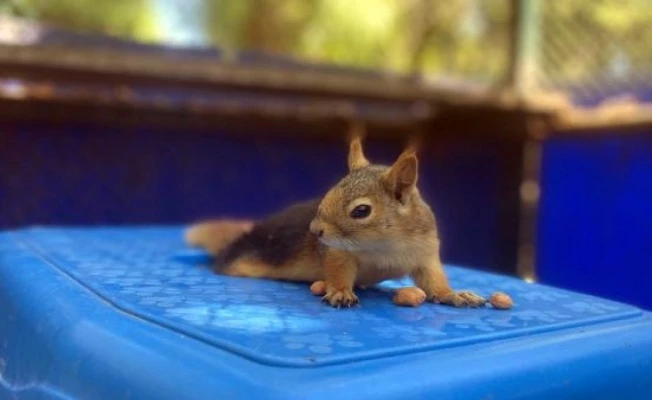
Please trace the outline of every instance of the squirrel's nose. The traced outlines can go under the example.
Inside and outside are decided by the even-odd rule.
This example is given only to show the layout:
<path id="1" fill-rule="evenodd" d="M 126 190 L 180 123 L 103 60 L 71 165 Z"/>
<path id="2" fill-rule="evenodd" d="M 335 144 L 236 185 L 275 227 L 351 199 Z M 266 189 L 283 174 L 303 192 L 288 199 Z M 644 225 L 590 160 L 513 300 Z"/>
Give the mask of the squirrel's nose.
<path id="1" fill-rule="evenodd" d="M 310 223 L 310 232 L 314 235 L 318 237 L 322 237 L 324 233 L 324 231 L 322 228 L 320 223 L 314 220 Z"/>

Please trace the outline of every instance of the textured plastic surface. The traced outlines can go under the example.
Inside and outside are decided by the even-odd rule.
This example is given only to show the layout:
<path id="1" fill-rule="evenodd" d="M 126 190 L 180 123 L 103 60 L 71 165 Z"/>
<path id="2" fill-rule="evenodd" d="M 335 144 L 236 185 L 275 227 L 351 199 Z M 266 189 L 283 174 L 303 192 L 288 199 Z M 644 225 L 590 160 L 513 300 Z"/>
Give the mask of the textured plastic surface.
<path id="1" fill-rule="evenodd" d="M 310 294 L 307 285 L 218 276 L 205 267 L 209 260 L 204 253 L 184 248 L 179 228 L 106 229 L 36 229 L 0 234 L 0 399 L 16 394 L 25 398 L 161 399 L 250 398 L 264 394 L 264 398 L 401 398 L 426 395 L 438 398 L 648 398 L 652 390 L 652 323 L 648 314 L 628 305 L 451 266 L 448 271 L 454 286 L 487 295 L 498 289 L 513 296 L 516 305 L 511 311 L 455 309 L 430 303 L 416 309 L 395 307 L 391 302 L 391 289 L 410 282 L 386 282 L 377 289 L 360 292 L 361 307 L 340 311 L 324 305 Z"/>

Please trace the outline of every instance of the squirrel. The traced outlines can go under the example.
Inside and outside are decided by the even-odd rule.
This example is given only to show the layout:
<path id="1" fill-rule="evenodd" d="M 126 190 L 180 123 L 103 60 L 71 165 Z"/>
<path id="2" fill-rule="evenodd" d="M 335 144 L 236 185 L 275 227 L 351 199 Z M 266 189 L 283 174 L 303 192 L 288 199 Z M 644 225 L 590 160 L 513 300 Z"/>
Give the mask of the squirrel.
<path id="1" fill-rule="evenodd" d="M 335 307 L 350 307 L 359 303 L 353 287 L 371 286 L 385 280 L 411 276 L 417 288 L 410 288 L 425 294 L 424 298 L 433 302 L 459 307 L 479 307 L 487 303 L 485 299 L 469 291 L 456 292 L 450 286 L 440 258 L 440 243 L 435 216 L 430 207 L 423 199 L 417 186 L 418 176 L 418 159 L 414 148 L 406 148 L 391 166 L 371 164 L 364 155 L 361 140 L 358 135 L 349 141 L 348 174 L 326 193 L 325 197 L 295 204 L 258 222 L 231 220 L 204 221 L 191 226 L 186 232 L 186 240 L 189 245 L 203 248 L 216 257 L 215 268 L 217 273 L 234 276 L 310 282 L 325 281 L 323 301 Z"/>

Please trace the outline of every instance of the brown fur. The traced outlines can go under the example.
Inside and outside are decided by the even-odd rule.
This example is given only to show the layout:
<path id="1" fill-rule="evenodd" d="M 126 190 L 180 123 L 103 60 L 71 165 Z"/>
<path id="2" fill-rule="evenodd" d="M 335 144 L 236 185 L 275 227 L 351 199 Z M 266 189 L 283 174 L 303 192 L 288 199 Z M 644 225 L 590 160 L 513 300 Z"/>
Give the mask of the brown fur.
<path id="1" fill-rule="evenodd" d="M 212 255 L 217 255 L 232 242 L 238 237 L 252 229 L 254 225 L 253 221 L 243 220 L 215 220 L 201 222 L 194 225 L 186 231 L 185 236 L 186 241 L 189 245 L 203 248 Z"/>
<path id="2" fill-rule="evenodd" d="M 418 161 L 413 149 L 406 150 L 391 167 L 370 164 L 364 155 L 359 137 L 351 140 L 348 160 L 349 174 L 327 192 L 315 208 L 304 207 L 290 208 L 235 235 L 218 234 L 216 230 L 206 228 L 191 230 L 192 243 L 201 245 L 211 250 L 219 249 L 231 254 L 230 259 L 220 272 L 228 275 L 311 282 L 325 279 L 325 301 L 335 307 L 355 305 L 358 301 L 353 286 L 369 286 L 385 280 L 410 275 L 429 300 L 458 307 L 484 305 L 484 299 L 469 292 L 457 293 L 450 287 L 439 256 L 440 246 L 434 214 L 422 198 L 417 187 Z M 282 257 L 269 257 L 260 249 L 273 243 L 275 232 L 291 232 L 296 243 L 285 244 Z M 370 208 L 369 216 L 354 218 L 351 213 L 358 206 Z M 225 237 L 231 241 L 230 247 L 224 247 Z"/>

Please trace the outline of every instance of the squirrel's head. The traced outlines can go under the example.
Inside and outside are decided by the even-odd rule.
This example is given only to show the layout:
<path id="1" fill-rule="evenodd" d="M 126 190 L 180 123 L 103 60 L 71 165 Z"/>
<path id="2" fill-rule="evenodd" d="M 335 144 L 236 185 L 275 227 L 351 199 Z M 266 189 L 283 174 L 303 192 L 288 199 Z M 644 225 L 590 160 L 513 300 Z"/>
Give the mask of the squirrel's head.
<path id="1" fill-rule="evenodd" d="M 391 166 L 376 165 L 370 164 L 363 153 L 360 137 L 351 140 L 348 159 L 349 173 L 325 195 L 320 204 L 316 216 L 310 225 L 310 230 L 325 245 L 350 251 L 374 251 L 390 249 L 406 238 L 414 238 L 429 234 L 435 230 L 434 215 L 422 199 L 417 188 L 418 172 L 418 161 L 415 150 L 409 149 L 405 150 Z"/>

